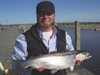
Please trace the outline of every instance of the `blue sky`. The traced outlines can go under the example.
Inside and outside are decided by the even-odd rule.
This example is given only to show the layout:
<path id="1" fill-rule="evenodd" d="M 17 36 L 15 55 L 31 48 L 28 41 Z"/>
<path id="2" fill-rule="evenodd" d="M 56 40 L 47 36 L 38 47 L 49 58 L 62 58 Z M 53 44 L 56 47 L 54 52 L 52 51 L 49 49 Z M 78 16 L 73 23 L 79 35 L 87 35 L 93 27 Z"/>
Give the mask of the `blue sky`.
<path id="1" fill-rule="evenodd" d="M 55 15 L 56 14 L 55 18 L 56 20 L 54 21 L 59 22 L 73 22 L 77 20 L 77 21 L 86 22 L 88 21 L 93 22 L 100 22 L 100 0 L 48 0 L 51 1 L 55 4 L 56 11 Z M 46 1 L 44 0 L 0 0 L 0 24 L 31 24 L 36 23 L 36 7 L 37 3 L 39 3 L 41 1 Z"/>

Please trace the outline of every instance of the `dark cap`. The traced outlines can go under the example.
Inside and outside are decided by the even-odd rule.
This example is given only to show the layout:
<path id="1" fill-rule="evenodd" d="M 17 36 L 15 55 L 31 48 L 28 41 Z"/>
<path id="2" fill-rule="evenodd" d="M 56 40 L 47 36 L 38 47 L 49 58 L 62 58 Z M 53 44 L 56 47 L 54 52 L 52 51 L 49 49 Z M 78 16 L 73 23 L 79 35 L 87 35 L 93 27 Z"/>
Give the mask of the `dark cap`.
<path id="1" fill-rule="evenodd" d="M 55 8 L 53 3 L 49 1 L 44 1 L 40 2 L 37 6 L 37 13 L 42 12 L 43 12 L 55 13 Z"/>

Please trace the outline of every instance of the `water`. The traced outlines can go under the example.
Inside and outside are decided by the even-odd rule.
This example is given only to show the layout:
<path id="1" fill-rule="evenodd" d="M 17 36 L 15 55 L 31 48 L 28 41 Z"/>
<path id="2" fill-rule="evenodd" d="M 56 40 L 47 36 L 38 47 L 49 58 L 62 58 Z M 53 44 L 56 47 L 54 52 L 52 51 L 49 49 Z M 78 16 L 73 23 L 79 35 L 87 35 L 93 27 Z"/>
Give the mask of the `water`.
<path id="1" fill-rule="evenodd" d="M 100 71 L 99 70 L 100 70 L 100 59 L 99 56 L 100 56 L 100 31 L 92 31 L 92 30 L 81 30 L 81 49 L 83 49 L 83 50 L 89 50 L 92 53 L 93 56 L 92 59 L 90 61 L 87 61 L 87 63 L 84 63 L 84 66 L 93 71 L 93 72 L 96 72 L 96 75 L 98 74 L 100 74 Z M 86 66 L 85 64 L 87 64 Z M 87 65 L 89 65 L 87 66 Z M 89 66 L 89 67 L 88 67 Z"/>
<path id="2" fill-rule="evenodd" d="M 100 73 L 100 57 L 99 59 L 100 55 L 100 31 L 88 30 L 81 30 L 80 32 L 80 36 L 81 50 L 86 50 L 91 52 L 92 56 L 92 58 L 82 63 L 82 67 L 84 67 L 93 72 L 94 73 L 96 74 L 94 75 L 99 75 Z M 74 47 L 75 45 L 75 33 L 74 35 L 75 31 L 76 30 L 72 29 L 64 28 L 64 30 L 66 30 L 71 36 L 73 41 Z"/>

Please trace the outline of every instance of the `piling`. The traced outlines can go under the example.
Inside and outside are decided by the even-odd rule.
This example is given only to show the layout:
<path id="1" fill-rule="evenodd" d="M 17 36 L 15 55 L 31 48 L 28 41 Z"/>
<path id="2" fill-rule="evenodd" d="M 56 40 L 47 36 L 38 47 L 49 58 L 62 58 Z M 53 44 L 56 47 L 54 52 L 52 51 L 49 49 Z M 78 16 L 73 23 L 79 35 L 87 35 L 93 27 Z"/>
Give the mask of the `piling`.
<path id="1" fill-rule="evenodd" d="M 75 48 L 76 50 L 80 50 L 80 25 L 78 21 L 75 21 Z"/>

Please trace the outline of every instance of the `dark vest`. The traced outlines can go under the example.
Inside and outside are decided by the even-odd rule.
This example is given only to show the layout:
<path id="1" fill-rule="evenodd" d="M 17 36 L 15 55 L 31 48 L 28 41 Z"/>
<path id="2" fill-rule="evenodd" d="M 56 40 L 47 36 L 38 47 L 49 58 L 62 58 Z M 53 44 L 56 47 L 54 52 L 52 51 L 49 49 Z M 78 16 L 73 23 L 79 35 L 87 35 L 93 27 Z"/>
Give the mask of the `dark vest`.
<path id="1" fill-rule="evenodd" d="M 28 59 L 32 56 L 38 56 L 42 54 L 48 54 L 49 53 L 48 50 L 42 41 L 38 34 L 37 30 L 37 26 L 35 25 L 36 26 L 32 26 L 29 30 L 22 34 L 26 35 L 25 36 L 27 43 L 27 47 L 28 55 L 27 59 Z M 65 35 L 65 31 L 62 30 L 56 27 L 57 31 L 57 35 L 56 33 L 57 37 L 57 52 L 62 52 L 66 50 L 66 44 Z M 32 73 L 32 75 L 52 75 L 51 73 L 49 70 L 41 71 L 43 72 L 38 72 L 37 70 L 33 70 Z M 53 75 L 66 75 L 66 74 L 65 70 L 60 70 L 62 71 L 59 71 L 54 74 Z"/>

